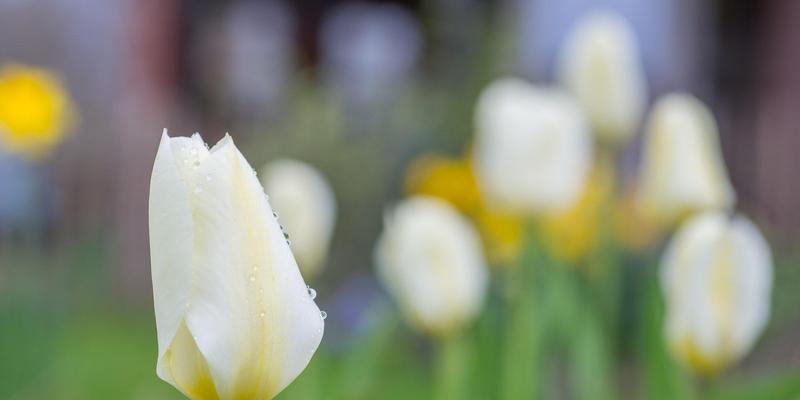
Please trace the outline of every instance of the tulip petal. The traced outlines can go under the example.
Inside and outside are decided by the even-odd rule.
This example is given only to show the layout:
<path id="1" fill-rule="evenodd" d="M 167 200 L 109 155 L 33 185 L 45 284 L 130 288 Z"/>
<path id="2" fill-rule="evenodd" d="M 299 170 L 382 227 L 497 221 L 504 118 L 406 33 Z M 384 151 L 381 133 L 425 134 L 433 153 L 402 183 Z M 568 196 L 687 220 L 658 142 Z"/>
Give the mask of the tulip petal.
<path id="1" fill-rule="evenodd" d="M 748 219 L 738 216 L 732 219 L 722 212 L 707 212 L 691 219 L 684 224 L 668 247 L 662 264 L 661 277 L 667 305 L 666 333 L 673 352 L 698 372 L 709 374 L 714 373 L 747 353 L 766 324 L 769 314 L 769 306 L 772 277 L 772 262 L 768 245 L 757 229 Z"/>
<path id="2" fill-rule="evenodd" d="M 515 78 L 503 78 L 492 83 L 483 91 L 476 105 L 475 114 L 476 135 L 474 161 L 478 183 L 489 204 L 494 208 L 515 213 L 545 213 L 568 209 L 577 199 L 588 175 L 593 145 L 585 120 L 576 101 L 566 92 L 556 89 L 540 88 Z"/>
<path id="3" fill-rule="evenodd" d="M 192 273 L 191 255 L 192 251 L 191 241 L 192 229 L 191 212 L 188 201 L 179 201 L 190 196 L 172 150 L 171 140 L 164 130 L 157 153 L 151 178 L 149 206 L 150 246 L 155 310 L 159 345 L 157 370 L 158 376 L 176 386 L 165 360 L 165 356 L 185 318 L 186 306 L 189 301 L 191 287 L 188 279 Z M 188 238 L 185 240 L 174 240 L 177 238 Z"/>
<path id="4" fill-rule="evenodd" d="M 270 399 L 291 382 L 306 366 L 321 340 L 324 325 L 319 309 L 310 297 L 287 243 L 254 172 L 228 135 L 209 151 L 198 137 L 171 139 L 173 168 L 160 164 L 157 156 L 151 193 L 151 239 L 163 241 L 153 252 L 154 285 L 157 315 L 163 314 L 159 325 L 160 369 L 166 370 L 163 343 L 170 343 L 173 361 L 177 349 L 192 350 L 186 338 L 191 337 L 207 366 L 220 399 Z M 197 363 L 183 362 L 192 355 L 183 355 L 181 366 L 197 373 Z M 161 377 L 177 386 L 180 382 L 159 372 Z M 163 139 L 159 155 L 165 152 Z M 168 173 L 168 179 L 155 178 Z M 167 219 L 155 218 L 167 214 Z M 192 397 L 200 399 L 217 397 Z"/>
<path id="5" fill-rule="evenodd" d="M 417 328 L 428 333 L 441 336 L 453 333 L 462 327 L 477 314 L 483 303 L 488 281 L 488 273 L 478 234 L 468 221 L 447 203 L 437 199 L 423 196 L 418 196 L 406 200 L 391 211 L 386 219 L 386 226 L 376 248 L 377 273 L 388 290 L 398 302 L 402 311 Z"/>

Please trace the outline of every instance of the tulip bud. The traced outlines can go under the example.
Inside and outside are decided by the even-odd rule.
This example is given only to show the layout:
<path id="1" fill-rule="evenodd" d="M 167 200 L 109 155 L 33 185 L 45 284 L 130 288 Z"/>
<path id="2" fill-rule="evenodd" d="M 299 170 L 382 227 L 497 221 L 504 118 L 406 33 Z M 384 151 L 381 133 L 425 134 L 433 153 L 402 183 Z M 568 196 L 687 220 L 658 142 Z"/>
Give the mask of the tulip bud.
<path id="1" fill-rule="evenodd" d="M 320 312 L 309 293 L 265 194 L 253 170 L 228 135 L 209 150 L 197 133 L 191 137 L 168 137 L 165 130 L 155 159 L 150 186 L 149 213 L 152 276 L 158 339 L 157 375 L 192 399 L 271 399 L 291 382 L 308 364 L 322 337 L 324 322 Z"/>
<path id="2" fill-rule="evenodd" d="M 694 217 L 682 226 L 668 247 L 661 265 L 661 279 L 667 307 L 666 333 L 670 348 L 675 357 L 697 372 L 703 374 L 712 374 L 737 361 L 749 351 L 768 320 L 772 277 L 772 260 L 768 244 L 755 226 L 746 218 L 741 216 L 729 217 L 720 212 L 709 212 Z"/>
<path id="3" fill-rule="evenodd" d="M 593 130 L 600 140 L 612 143 L 623 143 L 630 139 L 635 133 L 643 113 L 647 96 L 646 80 L 637 41 L 632 28 L 626 20 L 618 14 L 607 11 L 596 11 L 580 19 L 571 33 L 567 38 L 561 51 L 558 72 L 560 80 L 577 98 L 586 113 Z"/>
<path id="4" fill-rule="evenodd" d="M 311 279 L 318 274 L 326 259 L 330 240 L 333 231 L 336 213 L 336 206 L 333 191 L 323 176 L 312 166 L 297 160 L 282 159 L 273 161 L 262 168 L 261 179 L 267 193 L 269 193 L 280 221 L 291 240 L 292 249 L 304 278 Z"/>
<path id="5" fill-rule="evenodd" d="M 486 293 L 488 276 L 486 264 L 477 232 L 467 219 L 448 203 L 431 197 L 417 196 L 405 200 L 387 214 L 384 230 L 376 247 L 377 272 L 387 290 L 397 301 L 401 310 L 416 328 L 429 334 L 443 336 L 459 331 L 464 325 L 475 317 L 482 305 Z"/>
<path id="6" fill-rule="evenodd" d="M 476 107 L 476 134 L 474 160 L 479 185 L 489 204 L 493 208 L 514 213 L 536 213 L 561 211 L 570 207 L 580 194 L 588 174 L 592 156 L 592 141 L 578 105 L 567 93 L 558 90 L 539 88 L 517 79 L 507 78 L 493 82 L 481 94 Z"/>
<path id="7" fill-rule="evenodd" d="M 655 106 L 649 121 L 643 153 L 640 200 L 643 210 L 648 216 L 665 225 L 672 224 L 693 211 L 730 208 L 735 200 L 735 194 L 729 181 L 721 152 L 716 123 L 711 113 L 703 103 L 688 94 L 670 94 L 660 99 Z"/>

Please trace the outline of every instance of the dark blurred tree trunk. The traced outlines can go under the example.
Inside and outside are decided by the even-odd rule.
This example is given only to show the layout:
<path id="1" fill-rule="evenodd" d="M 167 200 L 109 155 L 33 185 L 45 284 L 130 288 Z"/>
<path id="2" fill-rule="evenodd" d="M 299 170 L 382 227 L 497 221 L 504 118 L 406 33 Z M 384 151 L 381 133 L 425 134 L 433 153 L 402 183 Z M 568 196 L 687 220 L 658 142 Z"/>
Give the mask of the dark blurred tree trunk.
<path id="1" fill-rule="evenodd" d="M 175 0 L 138 0 L 129 2 L 130 8 L 127 37 L 130 50 L 126 53 L 125 93 L 121 93 L 119 142 L 115 148 L 118 153 L 119 173 L 117 177 L 117 209 L 119 264 L 119 286 L 128 299 L 136 302 L 149 300 L 151 296 L 148 239 L 148 209 L 149 179 L 153 161 L 161 133 L 175 107 L 174 103 L 176 84 L 177 49 L 179 28 L 179 2 Z"/>
<path id="2" fill-rule="evenodd" d="M 751 166 L 754 176 L 755 201 L 763 218 L 772 225 L 785 241 L 796 239 L 800 220 L 800 165 L 797 158 L 800 147 L 800 28 L 800 2 L 788 0 L 777 0 L 765 3 L 764 35 L 753 55 L 756 65 L 756 101 L 753 151 L 755 160 Z"/>

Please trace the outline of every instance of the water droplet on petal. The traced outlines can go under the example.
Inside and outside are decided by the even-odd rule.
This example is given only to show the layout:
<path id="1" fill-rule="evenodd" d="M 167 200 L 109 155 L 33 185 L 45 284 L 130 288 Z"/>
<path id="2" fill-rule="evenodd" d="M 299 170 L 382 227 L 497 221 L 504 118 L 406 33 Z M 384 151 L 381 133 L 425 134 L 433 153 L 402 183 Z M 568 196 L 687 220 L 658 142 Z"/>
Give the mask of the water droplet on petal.
<path id="1" fill-rule="evenodd" d="M 206 180 L 206 181 L 210 182 L 212 179 L 212 178 L 211 174 L 207 174 L 205 178 Z"/>
<path id="2" fill-rule="evenodd" d="M 196 193 L 201 193 L 202 191 L 202 187 L 200 185 L 196 185 L 194 191 Z"/>
<path id="3" fill-rule="evenodd" d="M 307 292 L 311 300 L 313 300 L 316 298 L 317 294 L 316 290 L 315 290 L 308 285 L 306 286 Z"/>
<path id="4" fill-rule="evenodd" d="M 276 220 L 279 219 L 279 215 L 274 211 L 273 212 L 273 216 Z"/>
<path id="5" fill-rule="evenodd" d="M 255 282 L 256 278 L 255 275 L 251 274 L 249 277 L 250 282 Z"/>
<path id="6" fill-rule="evenodd" d="M 320 318 L 321 316 L 322 320 L 325 320 L 327 317 L 327 313 L 325 311 L 321 311 L 320 314 Z"/>
<path id="7" fill-rule="evenodd" d="M 260 317 L 263 318 L 264 318 L 266 314 L 263 310 L 261 313 L 260 311 Z"/>

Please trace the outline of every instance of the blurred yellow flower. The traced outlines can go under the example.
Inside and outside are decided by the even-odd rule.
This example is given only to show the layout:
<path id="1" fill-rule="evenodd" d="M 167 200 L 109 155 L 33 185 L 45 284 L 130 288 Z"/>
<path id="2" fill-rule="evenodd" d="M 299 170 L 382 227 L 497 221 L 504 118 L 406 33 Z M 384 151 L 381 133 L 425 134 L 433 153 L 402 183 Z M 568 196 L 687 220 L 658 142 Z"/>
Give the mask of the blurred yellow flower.
<path id="1" fill-rule="evenodd" d="M 573 263 L 583 258 L 595 248 L 599 241 L 604 224 L 603 217 L 613 195 L 614 181 L 614 173 L 610 160 L 601 159 L 597 161 L 578 200 L 568 209 L 562 212 L 543 216 L 540 225 L 541 237 L 544 245 L 549 251 L 553 257 L 562 261 Z"/>
<path id="2" fill-rule="evenodd" d="M 73 119 L 73 105 L 68 95 L 57 77 L 45 69 L 13 64 L 0 68 L 0 145 L 10 152 L 36 159 L 45 155 L 60 142 Z"/>
<path id="3" fill-rule="evenodd" d="M 521 249 L 523 226 L 522 220 L 517 216 L 499 213 L 488 209 L 483 202 L 471 162 L 469 158 L 457 159 L 428 154 L 422 156 L 411 162 L 407 170 L 405 182 L 405 192 L 410 195 L 426 195 L 445 200 L 473 219 L 479 230 L 489 258 L 493 264 L 505 264 L 514 260 Z"/>
<path id="4" fill-rule="evenodd" d="M 613 212 L 613 225 L 615 237 L 619 244 L 626 249 L 634 251 L 643 251 L 648 249 L 657 243 L 664 231 L 660 225 L 646 214 L 642 209 L 637 198 L 637 194 L 635 190 L 629 190 L 615 200 Z"/>
<path id="5" fill-rule="evenodd" d="M 465 213 L 473 213 L 482 207 L 481 195 L 471 164 L 468 159 L 453 159 L 438 155 L 426 154 L 412 161 L 406 172 L 405 191 L 409 194 L 424 194 L 446 200 Z"/>

